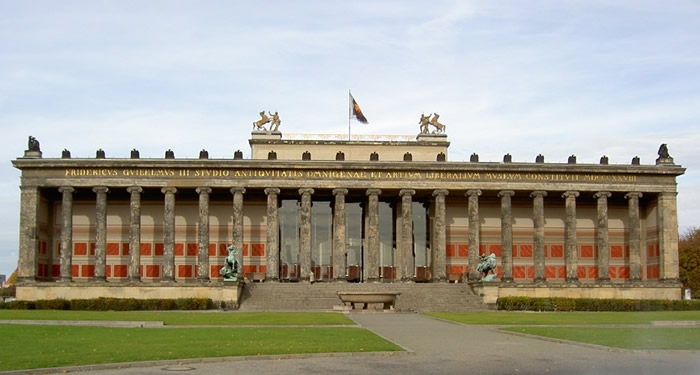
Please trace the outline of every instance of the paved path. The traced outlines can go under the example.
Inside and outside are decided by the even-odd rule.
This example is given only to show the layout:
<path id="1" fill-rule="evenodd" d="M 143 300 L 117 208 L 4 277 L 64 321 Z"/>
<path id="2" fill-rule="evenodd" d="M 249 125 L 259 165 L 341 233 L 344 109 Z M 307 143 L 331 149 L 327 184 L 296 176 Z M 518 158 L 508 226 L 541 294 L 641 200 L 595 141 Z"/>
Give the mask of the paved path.
<path id="1" fill-rule="evenodd" d="M 651 351 L 647 352 L 613 351 L 586 346 L 554 342 L 502 333 L 486 326 L 469 326 L 442 321 L 417 314 L 399 314 L 366 313 L 350 315 L 359 324 L 410 350 L 415 351 L 415 355 L 367 357 L 341 357 L 337 358 L 319 357 L 299 359 L 232 361 L 209 363 L 194 363 L 182 365 L 192 370 L 175 372 L 191 374 L 254 374 L 258 375 L 287 374 L 371 374 L 394 375 L 421 374 L 675 374 L 700 374 L 700 357 L 697 351 Z M 154 367 L 104 370 L 82 373 L 104 375 L 167 374 L 162 365 Z"/>

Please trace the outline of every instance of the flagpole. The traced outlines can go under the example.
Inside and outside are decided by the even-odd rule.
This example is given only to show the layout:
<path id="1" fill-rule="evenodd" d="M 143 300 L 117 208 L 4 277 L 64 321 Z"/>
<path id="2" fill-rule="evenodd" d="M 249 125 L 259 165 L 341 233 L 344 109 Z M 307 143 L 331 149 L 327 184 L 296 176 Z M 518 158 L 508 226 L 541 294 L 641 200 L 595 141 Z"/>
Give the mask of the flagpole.
<path id="1" fill-rule="evenodd" d="M 352 140 L 351 139 L 351 127 L 350 122 L 351 124 L 352 108 L 352 98 L 350 90 L 349 91 L 349 107 L 348 126 L 348 141 Z"/>

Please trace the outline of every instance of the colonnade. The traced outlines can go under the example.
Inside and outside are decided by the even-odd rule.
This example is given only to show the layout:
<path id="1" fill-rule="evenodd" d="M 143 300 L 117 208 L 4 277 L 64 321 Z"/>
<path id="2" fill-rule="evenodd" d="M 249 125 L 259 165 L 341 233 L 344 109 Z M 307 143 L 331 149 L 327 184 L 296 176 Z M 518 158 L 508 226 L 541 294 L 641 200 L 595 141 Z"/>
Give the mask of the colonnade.
<path id="1" fill-rule="evenodd" d="M 513 282 L 513 220 L 511 200 L 514 195 L 528 194 L 532 199 L 534 231 L 533 240 L 534 283 L 545 282 L 544 198 L 548 192 L 540 190 L 530 192 L 509 190 L 500 190 L 497 195 L 500 199 L 501 211 L 501 252 L 502 282 Z M 19 278 L 23 280 L 35 280 L 37 271 L 38 225 L 38 209 L 41 193 L 40 188 L 22 186 L 22 195 Z M 677 224 L 676 219 L 676 192 L 658 193 L 658 222 L 660 254 L 659 277 L 663 280 L 678 280 Z M 416 191 L 412 189 L 404 189 L 399 192 L 401 204 L 399 222 L 402 229 L 397 239 L 395 256 L 396 278 L 401 281 L 412 281 L 416 261 L 413 256 L 412 213 L 411 204 Z M 432 190 L 434 211 L 431 221 L 431 275 L 434 282 L 446 281 L 446 198 L 450 192 L 445 189 Z M 363 253 L 365 281 L 379 281 L 379 201 L 382 191 L 376 188 L 365 189 L 367 226 L 365 233 L 366 244 Z M 264 189 L 267 199 L 266 250 L 266 280 L 273 281 L 280 280 L 279 234 L 280 230 L 279 207 L 280 188 L 269 187 Z M 175 198 L 178 188 L 165 186 L 161 191 L 164 197 L 162 281 L 175 281 Z M 91 190 L 96 194 L 95 255 L 94 281 L 105 281 L 107 231 L 107 195 L 110 189 L 105 186 L 96 186 Z M 610 245 L 608 235 L 608 200 L 612 192 L 600 191 L 594 194 L 597 204 L 597 223 L 596 227 L 598 282 L 610 281 L 609 264 Z M 130 195 L 130 208 L 128 281 L 140 281 L 141 186 L 132 186 L 125 188 Z M 60 281 L 71 281 L 73 200 L 74 186 L 64 186 L 57 189 L 62 195 Z M 344 188 L 332 189 L 334 198 L 331 266 L 336 270 L 346 270 L 345 196 L 350 192 Z M 195 189 L 199 196 L 199 220 L 197 264 L 198 280 L 205 282 L 211 279 L 209 263 L 209 196 L 212 191 L 211 187 L 203 186 Z M 566 191 L 561 196 L 565 201 L 565 261 L 567 282 L 577 282 L 576 200 L 580 195 L 580 191 Z M 629 252 L 630 281 L 641 280 L 641 242 L 639 200 L 642 196 L 642 192 L 630 192 L 624 195 L 628 202 Z M 311 247 L 311 205 L 314 189 L 302 188 L 298 190 L 300 198 L 300 279 L 309 280 L 312 272 Z M 466 191 L 469 229 L 469 267 L 468 280 L 475 281 L 481 278 L 477 270 L 480 226 L 479 198 L 483 193 L 478 188 Z M 233 186 L 230 190 L 232 197 L 233 233 L 234 245 L 238 250 L 239 263 L 243 264 L 243 205 L 246 188 Z M 335 271 L 333 280 L 345 281 L 345 272 Z"/>

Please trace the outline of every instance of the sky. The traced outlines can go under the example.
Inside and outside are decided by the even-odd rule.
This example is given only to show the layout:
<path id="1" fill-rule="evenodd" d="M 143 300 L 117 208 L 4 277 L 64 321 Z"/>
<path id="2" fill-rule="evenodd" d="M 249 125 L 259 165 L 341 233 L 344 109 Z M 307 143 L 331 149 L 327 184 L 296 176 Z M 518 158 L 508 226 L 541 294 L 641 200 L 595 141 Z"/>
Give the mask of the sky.
<path id="1" fill-rule="evenodd" d="M 128 157 L 132 148 L 139 149 L 142 157 L 162 157 L 168 148 L 178 157 L 196 158 L 200 149 L 207 149 L 211 158 L 231 158 L 238 148 L 248 157 L 251 126 L 262 110 L 280 113 L 282 133 L 348 134 L 348 89 L 352 92 L 370 124 L 352 123 L 352 134 L 417 134 L 420 114 L 438 112 L 451 142 L 448 160 L 461 161 L 478 152 L 481 161 L 499 161 L 509 152 L 515 162 L 533 162 L 539 153 L 549 162 L 565 163 L 569 155 L 576 155 L 579 163 L 596 163 L 606 154 L 612 164 L 629 164 L 635 155 L 645 164 L 654 164 L 660 143 L 667 143 L 670 155 L 688 171 L 678 179 L 678 219 L 681 232 L 700 225 L 700 160 L 700 2 L 694 1 L 598 1 L 594 0 L 510 1 L 208 1 L 76 1 L 0 1 L 0 161 L 0 274 L 12 274 L 18 259 L 20 174 L 10 163 L 25 151 L 30 134 L 40 141 L 44 157 L 59 157 L 65 147 L 76 157 L 93 157 L 99 147 L 110 157 Z"/>

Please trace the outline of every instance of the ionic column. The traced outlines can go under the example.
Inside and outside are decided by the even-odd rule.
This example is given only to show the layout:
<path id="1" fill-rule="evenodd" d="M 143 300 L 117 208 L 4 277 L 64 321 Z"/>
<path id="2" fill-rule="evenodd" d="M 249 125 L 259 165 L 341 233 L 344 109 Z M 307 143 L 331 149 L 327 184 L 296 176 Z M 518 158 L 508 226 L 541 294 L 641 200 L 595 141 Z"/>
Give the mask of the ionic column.
<path id="1" fill-rule="evenodd" d="M 175 281 L 175 259 L 174 255 L 175 235 L 175 194 L 178 190 L 174 187 L 165 187 L 160 190 L 165 194 L 164 209 L 164 215 L 163 238 L 164 248 L 162 270 L 162 281 Z"/>
<path id="2" fill-rule="evenodd" d="M 243 196 L 247 190 L 242 187 L 235 187 L 230 189 L 230 191 L 233 195 L 233 244 L 237 251 L 236 257 L 242 267 L 244 263 L 243 255 L 244 235 Z M 267 247 L 266 249 L 266 255 L 267 253 Z"/>
<path id="3" fill-rule="evenodd" d="M 365 192 L 368 197 L 367 211 L 368 221 L 368 227 L 366 232 L 367 244 L 367 249 L 364 262 L 364 273 L 366 281 L 375 282 L 379 280 L 379 227 L 379 206 L 378 197 L 381 193 L 381 189 L 369 189 Z"/>
<path id="4" fill-rule="evenodd" d="M 630 281 L 637 281 L 641 280 L 641 238 L 640 223 L 639 200 L 642 196 L 642 192 L 630 192 L 625 195 L 625 198 L 628 199 L 628 216 L 629 238 L 629 262 L 630 272 L 629 270 Z"/>
<path id="5" fill-rule="evenodd" d="M 597 199 L 597 225 L 596 230 L 598 254 L 597 260 L 598 274 L 598 282 L 606 282 L 610 280 L 609 263 L 609 258 L 610 252 L 608 234 L 608 208 L 607 199 L 611 196 L 611 192 L 600 191 L 593 196 Z"/>
<path id="6" fill-rule="evenodd" d="M 447 280 L 446 269 L 446 219 L 445 198 L 449 193 L 449 191 L 444 189 L 433 190 L 433 194 L 435 203 L 435 219 L 433 223 L 433 232 L 435 236 L 433 242 L 434 246 L 431 250 L 432 260 L 431 278 L 433 282 L 439 282 Z"/>
<path id="7" fill-rule="evenodd" d="M 415 193 L 415 190 L 409 189 L 404 189 L 399 192 L 401 199 L 401 236 L 398 249 L 396 256 L 397 279 L 403 282 L 411 281 L 415 272 L 415 267 L 413 251 L 413 229 L 412 206 L 412 197 Z"/>
<path id="8" fill-rule="evenodd" d="M 513 282 L 513 261 L 512 250 L 513 246 L 512 225 L 512 210 L 511 197 L 516 193 L 511 190 L 503 190 L 498 193 L 498 195 L 501 199 L 501 247 L 502 257 L 501 261 L 502 265 L 502 276 L 501 280 L 505 282 Z"/>
<path id="9" fill-rule="evenodd" d="M 569 282 L 574 282 L 578 281 L 578 268 L 577 261 L 578 257 L 577 250 L 577 237 L 576 233 L 577 229 L 576 206 L 576 199 L 579 195 L 579 192 L 575 191 L 567 191 L 561 195 L 565 200 L 565 210 L 566 214 L 565 223 L 565 251 L 566 281 Z"/>
<path id="10" fill-rule="evenodd" d="M 198 273 L 197 278 L 201 281 L 209 281 L 209 199 L 209 195 L 212 190 L 210 187 L 199 187 L 195 189 L 199 196 L 199 215 L 198 238 L 198 251 L 197 266 Z"/>
<path id="11" fill-rule="evenodd" d="M 663 192 L 658 194 L 658 214 L 659 232 L 658 236 L 659 240 L 660 256 L 659 278 L 663 281 L 672 282 L 679 282 L 678 237 L 677 212 L 677 192 Z"/>
<path id="12" fill-rule="evenodd" d="M 40 189 L 36 186 L 21 186 L 20 232 L 19 245 L 20 254 L 18 264 L 18 281 L 25 282 L 31 282 L 35 281 L 37 272 L 38 234 L 38 222 L 40 195 Z"/>
<path id="13" fill-rule="evenodd" d="M 279 281 L 279 265 L 280 261 L 279 244 L 279 221 L 278 200 L 279 188 L 266 188 L 264 191 L 267 196 L 266 250 L 266 281 Z"/>
<path id="14" fill-rule="evenodd" d="M 545 282 L 545 253 L 544 218 L 544 205 L 543 198 L 547 195 L 547 191 L 533 191 L 530 195 L 533 199 L 533 211 L 534 233 L 533 245 L 534 259 L 534 282 Z"/>
<path id="15" fill-rule="evenodd" d="M 475 189 L 467 191 L 466 195 L 468 198 L 468 211 L 469 233 L 468 245 L 469 259 L 469 264 L 468 281 L 477 281 L 482 277 L 477 269 L 479 262 L 478 258 L 480 245 L 480 238 L 479 236 L 480 228 L 479 209 L 478 198 L 481 194 L 481 190 Z"/>
<path id="16" fill-rule="evenodd" d="M 301 196 L 300 235 L 300 252 L 299 256 L 300 266 L 300 275 L 302 280 L 309 280 L 312 271 L 311 268 L 311 216 L 311 196 L 314 192 L 314 189 L 308 188 L 302 188 L 298 190 Z"/>
<path id="17" fill-rule="evenodd" d="M 338 188 L 332 191 L 335 198 L 333 217 L 333 234 L 332 257 L 333 279 L 337 281 L 342 281 L 346 280 L 346 226 L 345 203 L 345 197 L 348 193 L 347 189 Z"/>
<path id="18" fill-rule="evenodd" d="M 130 219 L 129 242 L 130 255 L 128 267 L 128 281 L 140 281 L 140 259 L 141 227 L 141 194 L 144 190 L 138 186 L 127 187 L 127 192 L 130 193 Z"/>
<path id="19" fill-rule="evenodd" d="M 96 221 L 95 228 L 96 232 L 95 239 L 95 254 L 94 275 L 94 279 L 98 281 L 106 281 L 106 251 L 107 235 L 106 231 L 107 219 L 106 213 L 107 209 L 107 205 L 106 196 L 109 188 L 103 186 L 99 186 L 92 189 L 96 194 Z"/>
<path id="20" fill-rule="evenodd" d="M 62 203 L 61 207 L 62 211 L 61 242 L 60 271 L 60 280 L 65 282 L 72 281 L 72 276 L 71 271 L 73 247 L 72 234 L 73 199 L 73 192 L 76 190 L 72 187 L 66 186 L 58 188 L 58 192 L 62 193 Z"/>

